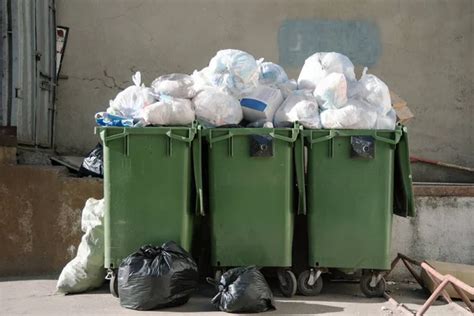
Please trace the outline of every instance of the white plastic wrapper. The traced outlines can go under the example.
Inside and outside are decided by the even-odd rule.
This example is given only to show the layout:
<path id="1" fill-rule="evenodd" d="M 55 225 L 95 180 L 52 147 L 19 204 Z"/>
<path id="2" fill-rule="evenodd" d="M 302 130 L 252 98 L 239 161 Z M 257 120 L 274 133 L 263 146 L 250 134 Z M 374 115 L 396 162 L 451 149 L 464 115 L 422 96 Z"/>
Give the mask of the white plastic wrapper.
<path id="1" fill-rule="evenodd" d="M 252 122 L 260 120 L 273 121 L 273 117 L 276 111 L 283 101 L 282 93 L 281 93 L 280 89 L 269 86 L 260 85 L 254 89 L 247 95 L 241 99 L 240 103 L 242 107 L 244 117 L 247 121 Z"/>
<path id="2" fill-rule="evenodd" d="M 284 69 L 280 65 L 270 62 L 263 62 L 259 64 L 259 83 L 262 85 L 278 85 L 283 84 L 289 81 L 288 77 Z"/>
<path id="3" fill-rule="evenodd" d="M 154 97 L 151 89 L 144 86 L 141 82 L 141 73 L 137 71 L 132 78 L 134 85 L 129 87 L 122 91 L 118 93 L 114 100 L 109 101 L 109 107 L 106 112 L 128 118 L 137 119 L 141 119 L 142 113 L 143 108 L 155 102 L 155 97 Z"/>
<path id="4" fill-rule="evenodd" d="M 82 212 L 81 227 L 84 234 L 82 238 L 75 258 L 70 261 L 63 269 L 59 277 L 57 284 L 57 291 L 64 294 L 71 293 L 77 293 L 100 287 L 104 281 L 105 276 L 104 261 L 104 239 L 103 220 L 105 209 L 104 200 L 98 200 L 91 198 L 88 199 Z"/>
<path id="5" fill-rule="evenodd" d="M 383 115 L 387 114 L 392 108 L 391 103 L 391 99 L 389 90 L 386 84 L 376 76 L 371 74 L 367 74 L 367 68 L 364 68 L 363 74 L 361 78 L 358 83 L 357 88 L 356 97 L 366 101 L 373 106 L 377 107 L 379 112 Z"/>
<path id="6" fill-rule="evenodd" d="M 322 109 L 326 110 L 327 109 L 341 108 L 342 106 L 346 105 L 347 101 L 347 84 L 346 79 L 344 75 L 340 73 L 331 73 L 320 81 L 316 87 L 314 91 L 314 95 Z"/>
<path id="7" fill-rule="evenodd" d="M 234 97 L 215 88 L 208 88 L 201 91 L 192 99 L 195 106 L 196 117 L 198 121 L 207 127 L 213 127 L 240 123 L 243 118 L 242 109 L 238 100 Z"/>
<path id="8" fill-rule="evenodd" d="M 151 87 L 154 93 L 158 95 L 166 95 L 177 98 L 193 98 L 197 92 L 194 89 L 194 81 L 192 77 L 188 75 L 175 73 L 161 76 L 156 79 L 152 82 Z"/>
<path id="9" fill-rule="evenodd" d="M 323 78 L 332 73 L 343 73 L 346 77 L 347 81 L 355 81 L 356 79 L 354 71 L 354 66 L 347 56 L 334 52 L 326 53 L 316 53 L 306 59 L 299 76 L 298 81 L 298 89 L 306 89 L 313 90 Z"/>
<path id="10" fill-rule="evenodd" d="M 212 86 L 216 87 L 238 98 L 247 93 L 257 86 L 259 78 L 259 71 L 257 63 L 253 56 L 243 51 L 232 49 L 219 50 L 216 55 L 212 58 L 207 69 L 203 72 Z"/>
<path id="11" fill-rule="evenodd" d="M 306 90 L 295 90 L 286 99 L 275 114 L 274 121 L 275 126 L 286 126 L 290 122 L 300 122 L 304 127 L 312 129 L 319 129 L 323 126 L 321 126 L 319 110 L 317 101 L 310 91 Z"/>
<path id="12" fill-rule="evenodd" d="M 163 95 L 158 102 L 155 103 L 146 107 L 143 112 L 143 119 L 147 125 L 187 125 L 192 123 L 195 119 L 195 113 L 193 104 L 189 99 L 177 98 Z"/>
<path id="13" fill-rule="evenodd" d="M 397 118 L 396 113 L 394 109 L 391 109 L 387 114 L 383 115 L 379 114 L 377 118 L 376 124 L 375 128 L 378 130 L 394 130 L 396 126 L 396 122 Z"/>
<path id="14" fill-rule="evenodd" d="M 329 109 L 321 112 L 320 117 L 322 126 L 326 129 L 374 129 L 377 118 L 377 113 L 366 106 L 361 101 L 350 99 L 345 107 L 334 109 Z"/>

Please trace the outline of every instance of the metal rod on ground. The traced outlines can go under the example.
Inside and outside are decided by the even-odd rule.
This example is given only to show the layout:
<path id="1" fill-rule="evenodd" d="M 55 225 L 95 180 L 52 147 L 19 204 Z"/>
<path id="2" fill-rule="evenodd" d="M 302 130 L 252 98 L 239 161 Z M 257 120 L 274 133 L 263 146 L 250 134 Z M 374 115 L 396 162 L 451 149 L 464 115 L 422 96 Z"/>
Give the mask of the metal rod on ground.
<path id="1" fill-rule="evenodd" d="M 410 156 L 410 162 L 414 163 L 419 162 L 429 164 L 436 165 L 449 168 L 461 170 L 470 172 L 474 172 L 474 168 L 463 166 L 457 165 L 455 164 L 438 161 L 424 158 L 414 156 Z"/>

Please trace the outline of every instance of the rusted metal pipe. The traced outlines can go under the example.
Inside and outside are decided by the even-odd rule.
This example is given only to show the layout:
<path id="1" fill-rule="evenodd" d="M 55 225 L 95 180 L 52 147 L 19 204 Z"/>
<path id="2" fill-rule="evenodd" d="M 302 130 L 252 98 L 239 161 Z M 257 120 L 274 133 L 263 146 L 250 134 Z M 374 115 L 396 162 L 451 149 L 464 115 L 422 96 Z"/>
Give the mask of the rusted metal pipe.
<path id="1" fill-rule="evenodd" d="M 455 164 L 438 161 L 424 158 L 414 156 L 410 156 L 410 162 L 414 163 L 419 162 L 429 164 L 436 165 L 449 168 L 461 170 L 470 172 L 474 172 L 474 168 L 463 166 L 457 165 Z"/>

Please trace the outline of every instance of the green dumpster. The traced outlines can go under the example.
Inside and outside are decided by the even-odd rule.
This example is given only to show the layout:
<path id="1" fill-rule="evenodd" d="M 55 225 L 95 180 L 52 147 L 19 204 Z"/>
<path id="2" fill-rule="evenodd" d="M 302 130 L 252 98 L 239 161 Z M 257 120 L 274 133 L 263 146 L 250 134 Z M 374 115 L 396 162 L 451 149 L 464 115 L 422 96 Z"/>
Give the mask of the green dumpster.
<path id="1" fill-rule="evenodd" d="M 219 128 L 203 130 L 203 138 L 207 141 L 208 157 L 208 191 L 211 232 L 211 261 L 218 274 L 224 269 L 229 267 L 253 265 L 264 267 L 280 267 L 278 274 L 283 295 L 292 296 L 296 290 L 296 278 L 291 270 L 294 212 L 295 206 L 299 202 L 294 200 L 294 148 L 298 139 L 299 129 L 295 126 L 291 128 Z M 302 169 L 298 173 L 302 178 Z"/>
<path id="2" fill-rule="evenodd" d="M 399 126 L 393 131 L 359 130 L 303 130 L 307 151 L 307 191 L 308 253 L 310 270 L 303 272 L 298 278 L 298 288 L 302 294 L 315 295 L 321 291 L 322 281 L 320 274 L 330 268 L 336 268 L 346 272 L 362 269 L 361 290 L 368 296 L 382 295 L 386 287 L 380 271 L 391 269 L 390 253 L 392 218 L 393 211 L 405 216 L 414 216 L 413 197 L 406 128 Z"/>
<path id="3" fill-rule="evenodd" d="M 101 127 L 96 129 L 102 139 L 104 151 L 104 193 L 106 210 L 104 219 L 105 249 L 105 268 L 109 269 L 109 274 L 112 294 L 116 294 L 113 287 L 116 283 L 114 270 L 118 268 L 123 258 L 146 244 L 160 245 L 164 242 L 173 240 L 189 251 L 191 247 L 193 227 L 193 219 L 195 211 L 202 211 L 202 192 L 200 174 L 200 139 L 196 139 L 196 126 L 190 127 L 146 127 L 138 128 Z M 193 168 L 196 191 L 193 195 Z M 198 203 L 191 200 L 194 194 Z"/>

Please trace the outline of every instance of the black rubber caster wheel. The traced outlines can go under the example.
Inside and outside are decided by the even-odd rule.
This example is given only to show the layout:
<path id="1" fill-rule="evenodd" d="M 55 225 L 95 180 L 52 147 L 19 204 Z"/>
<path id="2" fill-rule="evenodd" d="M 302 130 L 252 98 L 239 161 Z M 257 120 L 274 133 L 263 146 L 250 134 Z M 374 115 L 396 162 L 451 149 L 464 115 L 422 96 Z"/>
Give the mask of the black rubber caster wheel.
<path id="1" fill-rule="evenodd" d="M 280 290 L 285 297 L 291 297 L 295 295 L 296 294 L 297 286 L 297 281 L 295 276 L 293 272 L 289 270 L 282 270 L 278 272 L 278 274 L 279 286 Z"/>
<path id="2" fill-rule="evenodd" d="M 374 288 L 370 284 L 372 280 L 372 274 L 366 274 L 361 277 L 360 283 L 360 287 L 362 292 L 365 296 L 369 298 L 378 297 L 382 297 L 386 289 L 386 283 L 384 279 L 385 278 L 380 279 L 380 280 Z"/>
<path id="3" fill-rule="evenodd" d="M 315 284 L 311 285 L 309 283 L 311 272 L 310 270 L 306 270 L 299 275 L 298 280 L 298 290 L 302 295 L 307 296 L 315 296 L 321 293 L 323 286 L 323 280 L 321 274 L 318 278 L 314 283 Z"/>
<path id="4" fill-rule="evenodd" d="M 110 277 L 109 284 L 109 288 L 110 292 L 113 296 L 117 298 L 119 297 L 118 290 L 118 279 L 117 274 L 116 272 L 112 272 Z"/>

